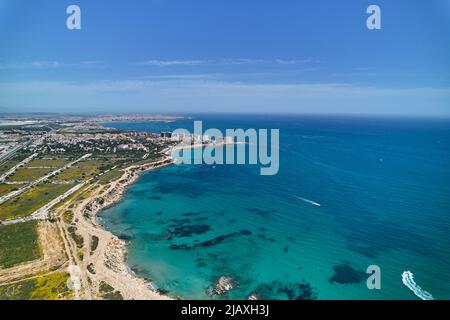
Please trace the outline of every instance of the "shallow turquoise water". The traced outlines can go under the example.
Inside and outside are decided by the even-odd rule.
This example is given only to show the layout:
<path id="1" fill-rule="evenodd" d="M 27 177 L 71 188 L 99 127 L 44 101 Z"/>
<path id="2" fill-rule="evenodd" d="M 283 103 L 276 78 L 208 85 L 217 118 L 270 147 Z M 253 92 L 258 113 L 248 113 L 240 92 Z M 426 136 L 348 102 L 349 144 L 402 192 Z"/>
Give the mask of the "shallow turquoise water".
<path id="1" fill-rule="evenodd" d="M 210 298 L 208 291 L 220 275 L 234 276 L 238 285 L 226 298 L 245 299 L 255 291 L 265 298 L 285 299 L 306 298 L 333 299 L 418 299 L 403 283 L 400 276 L 405 269 L 412 271 L 418 284 L 438 299 L 450 299 L 450 166 L 450 121 L 424 120 L 252 116 L 197 116 L 204 121 L 204 128 L 279 128 L 281 137 L 280 148 L 280 173 L 275 176 L 259 176 L 259 166 L 197 165 L 175 165 L 142 175 L 138 182 L 130 187 L 121 203 L 102 212 L 100 219 L 109 230 L 130 241 L 128 263 L 138 274 L 151 278 L 157 287 L 186 298 L 197 299 Z M 192 121 L 185 120 L 172 123 L 114 123 L 109 125 L 122 129 L 158 132 L 183 127 L 191 129 Z M 381 267 L 381 290 L 367 290 L 365 268 L 374 264 Z M 320 208 L 300 198 L 320 203 Z"/>

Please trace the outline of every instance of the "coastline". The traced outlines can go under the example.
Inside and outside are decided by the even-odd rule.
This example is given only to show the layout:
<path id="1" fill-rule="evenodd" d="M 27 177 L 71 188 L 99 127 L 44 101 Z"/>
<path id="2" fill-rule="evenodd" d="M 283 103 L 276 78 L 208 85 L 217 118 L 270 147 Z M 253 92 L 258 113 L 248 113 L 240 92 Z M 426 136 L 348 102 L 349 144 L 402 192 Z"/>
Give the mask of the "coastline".
<path id="1" fill-rule="evenodd" d="M 101 298 L 101 283 L 105 282 L 110 285 L 122 295 L 123 299 L 148 300 L 164 300 L 181 299 L 181 297 L 175 296 L 160 292 L 156 289 L 151 281 L 135 273 L 129 266 L 127 262 L 128 248 L 128 241 L 121 239 L 103 227 L 98 220 L 98 213 L 116 204 L 121 201 L 128 187 L 137 181 L 142 173 L 168 166 L 177 163 L 172 156 L 174 151 L 204 147 L 222 147 L 227 145 L 242 144 L 246 142 L 224 142 L 216 144 L 201 144 L 174 146 L 160 152 L 165 157 L 159 161 L 138 165 L 132 165 L 124 169 L 123 175 L 88 196 L 74 211 L 74 215 L 78 232 L 86 238 L 97 237 L 98 245 L 94 253 L 90 252 L 84 254 L 85 258 L 80 261 L 74 257 L 73 262 L 81 268 L 80 281 L 87 290 L 74 294 L 89 299 Z"/>
<path id="2" fill-rule="evenodd" d="M 77 225 L 79 233 L 94 236 L 98 238 L 98 245 L 94 253 L 81 263 L 81 268 L 82 272 L 81 279 L 86 273 L 91 281 L 86 281 L 80 280 L 90 289 L 86 296 L 92 298 L 96 288 L 103 281 L 114 287 L 114 289 L 120 292 L 124 299 L 153 300 L 170 300 L 175 298 L 159 292 L 153 286 L 151 280 L 147 280 L 134 273 L 127 264 L 127 241 L 120 239 L 102 226 L 98 221 L 97 216 L 101 211 L 119 202 L 122 198 L 128 187 L 138 180 L 140 174 L 146 172 L 164 167 L 173 164 L 174 160 L 167 155 L 164 159 L 156 162 L 140 165 L 134 165 L 124 169 L 124 174 L 101 190 L 91 195 L 84 201 L 80 205 L 75 211 L 75 215 L 78 219 Z M 94 275 L 88 269 L 94 270 Z"/>

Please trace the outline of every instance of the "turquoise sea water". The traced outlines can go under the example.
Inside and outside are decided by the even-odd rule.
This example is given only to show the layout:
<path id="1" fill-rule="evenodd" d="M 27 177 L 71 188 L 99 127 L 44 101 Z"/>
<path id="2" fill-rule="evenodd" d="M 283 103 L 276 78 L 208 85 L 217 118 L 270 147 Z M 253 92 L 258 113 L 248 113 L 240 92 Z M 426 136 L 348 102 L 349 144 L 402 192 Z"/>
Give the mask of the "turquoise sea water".
<path id="1" fill-rule="evenodd" d="M 259 176 L 259 165 L 175 165 L 145 174 L 129 188 L 122 202 L 102 212 L 100 218 L 105 227 L 121 237 L 130 240 L 128 263 L 139 275 L 149 277 L 157 287 L 189 299 L 209 299 L 208 290 L 221 275 L 233 276 L 239 286 L 223 298 L 246 299 L 253 291 L 268 299 L 418 299 L 403 283 L 401 277 L 403 271 L 411 270 L 418 285 L 438 299 L 450 299 L 450 122 L 443 120 L 420 120 L 267 116 L 208 116 L 195 116 L 203 121 L 203 128 L 280 128 L 280 172 L 274 176 Z M 168 123 L 112 123 L 107 125 L 122 129 L 156 132 L 184 128 L 192 129 L 192 119 Z M 365 269 L 370 265 L 378 265 L 381 269 L 381 290 L 367 290 Z M 322 205 L 318 206 L 301 199 L 307 199 Z"/>

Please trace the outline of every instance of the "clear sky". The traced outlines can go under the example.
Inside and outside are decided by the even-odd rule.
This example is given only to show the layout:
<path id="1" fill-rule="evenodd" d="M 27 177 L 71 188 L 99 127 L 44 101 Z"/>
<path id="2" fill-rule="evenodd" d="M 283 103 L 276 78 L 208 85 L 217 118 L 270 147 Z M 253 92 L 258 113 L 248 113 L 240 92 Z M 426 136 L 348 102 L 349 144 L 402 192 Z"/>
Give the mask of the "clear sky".
<path id="1" fill-rule="evenodd" d="M 197 112 L 265 112 L 446 116 L 450 116 L 450 0 L 327 0 L 126 0 L 0 0 L 0 112 L 170 112 L 188 113 Z M 67 30 L 66 25 L 66 8 L 72 4 L 81 6 L 82 30 Z M 366 26 L 367 8 L 371 4 L 380 5 L 382 14 L 382 30 L 368 30 Z"/>

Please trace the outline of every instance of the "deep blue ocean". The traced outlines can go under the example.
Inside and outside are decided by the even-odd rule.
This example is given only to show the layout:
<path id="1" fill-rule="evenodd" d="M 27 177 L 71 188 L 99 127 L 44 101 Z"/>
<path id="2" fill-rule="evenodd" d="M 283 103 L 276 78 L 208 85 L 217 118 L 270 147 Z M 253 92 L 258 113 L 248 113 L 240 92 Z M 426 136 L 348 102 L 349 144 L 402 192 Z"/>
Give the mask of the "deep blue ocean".
<path id="1" fill-rule="evenodd" d="M 120 203 L 102 212 L 99 219 L 106 228 L 123 238 L 130 239 L 128 264 L 135 272 L 152 280 L 156 287 L 188 299 L 230 298 L 246 299 L 253 293 L 267 299 L 419 299 L 402 282 L 402 272 L 411 270 L 418 285 L 438 299 L 450 299 L 450 121 L 435 119 L 402 119 L 343 117 L 224 115 L 199 115 L 190 120 L 182 120 L 169 123 L 153 122 L 107 123 L 114 128 L 151 132 L 170 131 L 177 128 L 192 129 L 194 119 L 203 121 L 203 128 L 230 128 L 276 128 L 280 130 L 280 170 L 276 176 L 260 176 L 259 165 L 174 165 L 144 174 L 128 190 Z M 233 277 L 237 285 L 226 297 L 210 297 L 210 289 L 218 278 L 224 275 Z M 381 268 L 381 290 L 368 290 L 366 269 L 371 264 Z"/>

